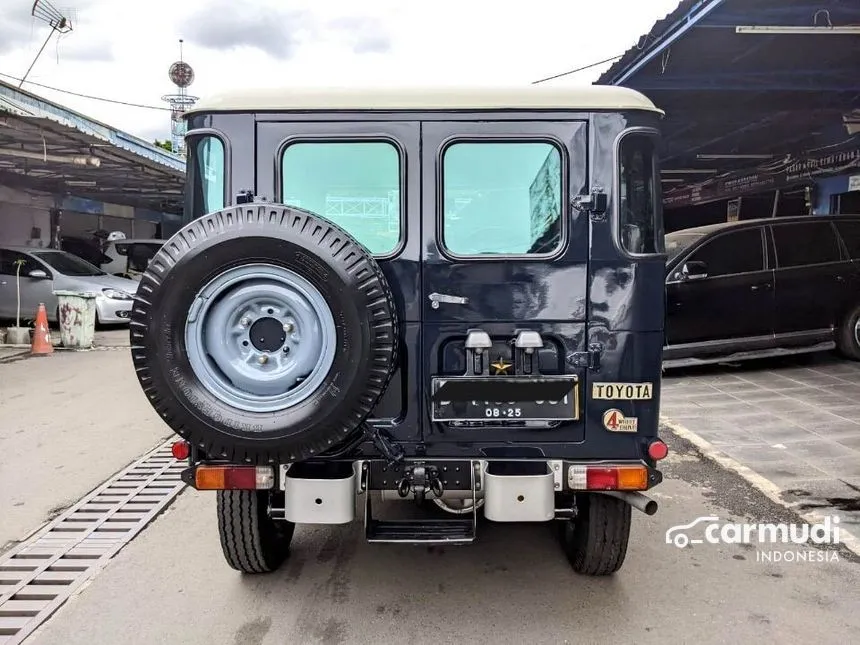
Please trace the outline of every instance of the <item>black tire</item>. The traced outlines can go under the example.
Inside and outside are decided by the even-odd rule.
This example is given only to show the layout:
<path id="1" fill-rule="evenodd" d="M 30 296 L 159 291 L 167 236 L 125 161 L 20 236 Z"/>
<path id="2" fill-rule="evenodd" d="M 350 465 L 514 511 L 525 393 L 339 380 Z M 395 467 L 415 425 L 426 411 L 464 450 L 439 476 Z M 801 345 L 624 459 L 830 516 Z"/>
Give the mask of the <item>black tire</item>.
<path id="1" fill-rule="evenodd" d="M 625 502 L 616 498 L 600 494 L 577 495 L 578 514 L 575 520 L 562 522 L 560 535 L 564 551 L 574 571 L 581 574 L 593 576 L 603 576 L 613 574 L 621 568 L 626 556 L 631 525 L 631 507 Z"/>
<path id="2" fill-rule="evenodd" d="M 230 490 L 217 491 L 217 514 L 219 535 L 223 553 L 228 563 L 232 568 L 245 573 L 265 573 L 277 570 L 288 556 L 295 526 L 292 522 L 271 520 L 267 512 L 268 491 Z"/>
<path id="3" fill-rule="evenodd" d="M 860 322 L 860 305 L 851 311 L 845 318 L 838 331 L 837 344 L 839 352 L 845 357 L 854 360 L 860 360 L 860 330 L 858 330 L 858 322 Z"/>
<path id="4" fill-rule="evenodd" d="M 238 462 L 265 464 L 299 461 L 335 448 L 342 442 L 351 438 L 373 409 L 386 388 L 397 363 L 397 315 L 391 292 L 378 264 L 360 244 L 339 227 L 307 211 L 279 205 L 252 205 L 228 208 L 200 218 L 180 229 L 154 256 L 140 282 L 130 320 L 132 356 L 138 379 L 154 409 L 176 433 L 200 448 L 206 455 Z M 199 289 L 223 271 L 253 262 L 263 262 L 293 271 L 311 283 L 322 295 L 335 319 L 337 348 L 333 363 L 322 382 L 309 397 L 290 408 L 257 414 L 228 404 L 208 391 L 194 372 L 186 352 L 185 329 L 187 315 Z"/>

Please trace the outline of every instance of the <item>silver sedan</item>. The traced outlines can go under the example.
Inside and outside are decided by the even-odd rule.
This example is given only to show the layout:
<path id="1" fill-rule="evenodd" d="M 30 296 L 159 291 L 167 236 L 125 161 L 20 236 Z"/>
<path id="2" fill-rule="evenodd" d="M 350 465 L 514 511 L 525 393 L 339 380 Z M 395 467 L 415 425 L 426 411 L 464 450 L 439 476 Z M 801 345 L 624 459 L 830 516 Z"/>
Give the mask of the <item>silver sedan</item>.
<path id="1" fill-rule="evenodd" d="M 14 320 L 16 316 L 17 300 L 16 274 L 20 268 L 20 315 L 22 320 L 34 320 L 39 303 L 45 303 L 48 321 L 56 323 L 58 319 L 58 298 L 53 292 L 63 290 L 96 293 L 96 324 L 120 324 L 128 322 L 138 282 L 110 275 L 82 259 L 69 253 L 60 250 L 10 246 L 0 246 L 0 318 Z"/>

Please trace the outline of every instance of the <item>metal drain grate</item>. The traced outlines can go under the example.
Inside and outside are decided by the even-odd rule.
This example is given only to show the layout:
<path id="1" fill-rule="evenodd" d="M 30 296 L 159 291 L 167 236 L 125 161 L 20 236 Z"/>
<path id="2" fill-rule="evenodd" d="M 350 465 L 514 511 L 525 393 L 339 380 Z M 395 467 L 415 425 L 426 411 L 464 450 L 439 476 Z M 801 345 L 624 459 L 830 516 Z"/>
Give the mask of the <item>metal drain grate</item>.
<path id="1" fill-rule="evenodd" d="M 78 588 L 97 574 L 121 548 L 131 540 L 171 502 L 184 487 L 179 475 L 185 464 L 172 457 L 170 446 L 174 439 L 170 439 L 103 484 L 23 542 L 0 557 L 0 645 L 17 645 L 55 612 Z"/>

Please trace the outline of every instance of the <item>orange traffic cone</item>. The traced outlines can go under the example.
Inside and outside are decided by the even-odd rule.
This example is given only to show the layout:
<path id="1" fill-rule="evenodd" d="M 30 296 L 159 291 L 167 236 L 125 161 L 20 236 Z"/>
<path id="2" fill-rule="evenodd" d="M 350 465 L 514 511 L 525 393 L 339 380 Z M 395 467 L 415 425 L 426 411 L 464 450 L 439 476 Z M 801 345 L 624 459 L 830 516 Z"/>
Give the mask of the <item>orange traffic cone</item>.
<path id="1" fill-rule="evenodd" d="M 31 345 L 31 353 L 37 355 L 46 355 L 50 354 L 54 351 L 50 336 L 46 310 L 44 303 L 40 303 L 38 307 L 33 338 Z"/>

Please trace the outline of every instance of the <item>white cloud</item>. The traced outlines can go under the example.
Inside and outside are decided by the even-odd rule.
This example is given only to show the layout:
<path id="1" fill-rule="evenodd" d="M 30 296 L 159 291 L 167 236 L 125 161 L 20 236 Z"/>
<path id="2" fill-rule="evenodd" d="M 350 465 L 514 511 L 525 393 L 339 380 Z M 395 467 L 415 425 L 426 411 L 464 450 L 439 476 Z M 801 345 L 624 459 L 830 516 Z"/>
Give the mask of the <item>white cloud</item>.
<path id="1" fill-rule="evenodd" d="M 189 92 L 199 96 L 231 87 L 360 84 L 521 84 L 622 53 L 678 4 L 678 0 L 603 0 L 599 2 L 542 0 L 505 4 L 490 0 L 440 0 L 424 3 L 395 0 L 291 0 L 257 0 L 245 3 L 216 0 L 149 0 L 131 4 L 114 0 L 78 0 L 74 30 L 58 44 L 50 44 L 28 79 L 60 88 L 132 102 L 165 106 L 160 96 L 175 91 L 166 74 L 170 64 L 178 58 L 178 39 L 185 38 L 185 60 L 195 68 L 195 81 Z M 47 27 L 31 20 L 29 0 L 0 1 L 0 72 L 21 77 L 47 34 Z M 169 113 L 107 104 L 31 87 L 32 91 L 135 135 L 169 137 Z M 581 84 L 592 82 L 608 65 L 552 82 Z"/>

